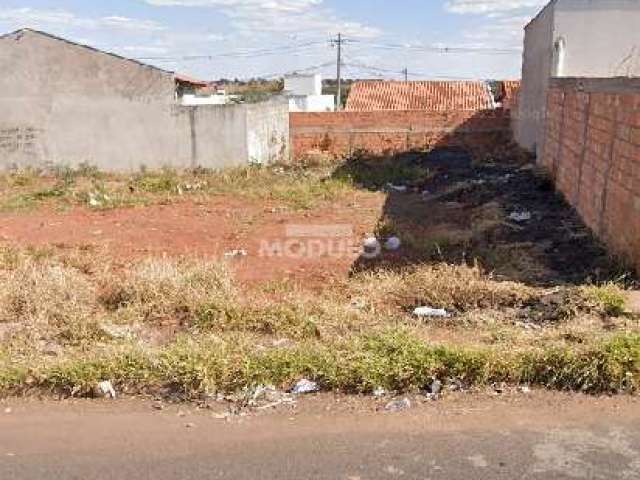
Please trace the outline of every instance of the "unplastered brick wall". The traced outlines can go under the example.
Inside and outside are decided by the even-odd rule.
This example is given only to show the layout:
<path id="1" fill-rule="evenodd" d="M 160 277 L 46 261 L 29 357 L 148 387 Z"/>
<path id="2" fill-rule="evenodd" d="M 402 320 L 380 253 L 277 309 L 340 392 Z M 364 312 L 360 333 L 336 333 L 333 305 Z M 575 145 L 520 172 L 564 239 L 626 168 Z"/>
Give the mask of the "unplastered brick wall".
<path id="1" fill-rule="evenodd" d="M 444 112 L 410 111 L 334 112 L 312 113 L 290 113 L 290 126 L 291 144 L 294 160 L 300 160 L 310 155 L 322 154 L 338 158 L 347 156 L 357 151 L 362 151 L 372 154 L 390 154 L 429 149 L 436 147 L 453 146 L 465 148 L 475 156 L 485 156 L 510 143 L 511 135 L 508 113 L 500 109 L 478 111 L 454 111 Z"/>
<path id="2" fill-rule="evenodd" d="M 640 271 L 640 79 L 618 78 L 614 79 L 552 79 L 547 98 L 547 116 L 545 137 L 541 161 L 551 173 L 558 189 L 577 210 L 591 230 L 608 245 L 614 254 L 633 263 Z"/>

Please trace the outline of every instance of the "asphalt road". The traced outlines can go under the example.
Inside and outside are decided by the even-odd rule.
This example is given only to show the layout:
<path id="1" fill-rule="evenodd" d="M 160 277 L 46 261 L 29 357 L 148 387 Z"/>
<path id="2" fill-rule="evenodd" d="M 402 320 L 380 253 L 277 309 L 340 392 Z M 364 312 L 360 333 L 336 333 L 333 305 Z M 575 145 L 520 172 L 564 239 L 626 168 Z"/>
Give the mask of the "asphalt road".
<path id="1" fill-rule="evenodd" d="M 372 402 L 324 397 L 302 401 L 296 409 L 224 420 L 210 411 L 187 411 L 184 406 L 155 411 L 150 403 L 128 401 L 111 403 L 80 402 L 76 403 L 9 402 L 0 406 L 0 480 L 52 479 L 132 479 L 175 480 L 206 479 L 346 479 L 445 479 L 449 480 L 504 479 L 640 479 L 640 401 L 631 398 L 601 399 L 534 394 L 522 399 L 463 398 L 415 406 L 408 411 L 394 414 L 378 411 Z"/>

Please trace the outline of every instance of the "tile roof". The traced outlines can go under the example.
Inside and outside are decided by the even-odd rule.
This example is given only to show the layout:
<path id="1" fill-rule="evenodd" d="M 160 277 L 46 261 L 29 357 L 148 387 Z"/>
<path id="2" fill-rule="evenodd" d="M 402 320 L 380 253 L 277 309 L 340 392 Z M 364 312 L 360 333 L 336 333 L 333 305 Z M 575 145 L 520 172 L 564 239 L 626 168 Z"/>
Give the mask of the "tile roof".
<path id="1" fill-rule="evenodd" d="M 433 111 L 466 110 L 471 111 L 494 108 L 494 102 L 488 86 L 485 82 L 477 81 L 422 81 L 408 82 L 386 81 L 364 81 L 354 83 L 351 88 L 346 107 L 347 111 L 404 110 L 426 110 Z"/>
<path id="2" fill-rule="evenodd" d="M 505 108 L 511 108 L 517 100 L 517 96 L 521 85 L 521 81 L 517 80 L 508 80 L 501 82 L 502 86 L 502 97 L 501 101 Z"/>

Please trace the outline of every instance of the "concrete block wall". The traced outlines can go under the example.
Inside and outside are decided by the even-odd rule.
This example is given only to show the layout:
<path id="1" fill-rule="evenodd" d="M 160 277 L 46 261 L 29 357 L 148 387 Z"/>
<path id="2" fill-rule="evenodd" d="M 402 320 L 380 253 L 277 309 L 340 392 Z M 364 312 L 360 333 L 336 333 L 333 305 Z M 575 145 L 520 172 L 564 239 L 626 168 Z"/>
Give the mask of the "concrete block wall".
<path id="1" fill-rule="evenodd" d="M 54 164 L 74 167 L 86 163 L 108 171 L 131 171 L 141 167 L 156 168 L 167 166 L 179 168 L 196 167 L 220 168 L 257 162 L 264 163 L 288 159 L 288 103 L 285 99 L 252 105 L 207 105 L 192 107 L 179 105 L 176 98 L 175 76 L 170 73 L 34 31 L 23 31 L 0 37 L 0 170 L 18 167 L 41 167 Z"/>
<path id="2" fill-rule="evenodd" d="M 608 245 L 614 254 L 632 263 L 640 270 L 640 79 L 621 78 L 617 79 L 552 79 L 547 99 L 547 118 L 541 162 L 551 173 L 558 189 L 576 209 L 592 231 Z"/>
<path id="3" fill-rule="evenodd" d="M 496 145 L 504 145 L 511 140 L 509 113 L 498 109 L 483 111 L 461 111 L 439 112 L 411 111 L 336 112 L 332 113 L 291 113 L 290 118 L 291 146 L 294 160 L 299 160 L 309 155 L 320 153 L 337 158 L 347 156 L 356 151 L 365 151 L 372 154 L 387 154 L 400 153 L 413 150 L 428 150 L 437 146 L 454 146 L 468 149 L 473 155 L 480 156 L 495 151 Z"/>

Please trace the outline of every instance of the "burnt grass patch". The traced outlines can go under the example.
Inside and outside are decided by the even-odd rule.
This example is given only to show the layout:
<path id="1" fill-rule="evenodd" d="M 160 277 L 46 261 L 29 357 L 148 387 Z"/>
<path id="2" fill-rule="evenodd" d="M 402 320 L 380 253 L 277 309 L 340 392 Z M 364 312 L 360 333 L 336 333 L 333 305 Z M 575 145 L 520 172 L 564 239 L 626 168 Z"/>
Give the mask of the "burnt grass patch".
<path id="1" fill-rule="evenodd" d="M 360 258 L 353 266 L 353 272 L 383 269 L 398 269 L 431 263 L 472 264 L 476 262 L 498 279 L 513 280 L 536 286 L 600 284 L 613 281 L 631 286 L 636 284 L 635 278 L 621 261 L 610 256 L 604 245 L 595 238 L 574 209 L 555 190 L 552 182 L 545 172 L 530 161 L 473 161 L 470 155 L 462 149 L 443 148 L 427 152 L 408 153 L 385 158 L 357 155 L 346 161 L 334 174 L 338 178 L 348 177 L 356 184 L 364 188 L 388 191 L 387 198 L 376 234 L 381 241 L 390 236 L 397 236 L 403 241 L 403 248 L 396 252 L 384 252 L 375 259 Z M 402 172 L 409 174 L 401 178 Z"/>

